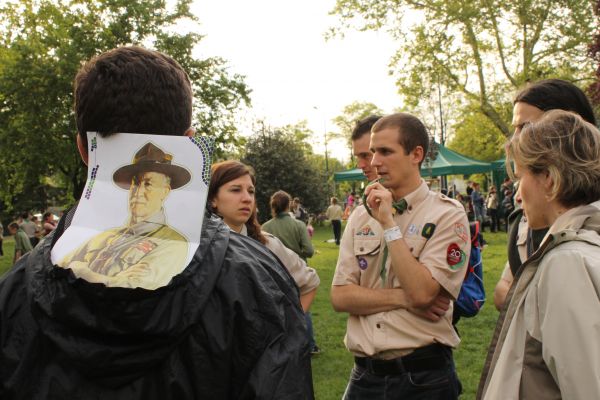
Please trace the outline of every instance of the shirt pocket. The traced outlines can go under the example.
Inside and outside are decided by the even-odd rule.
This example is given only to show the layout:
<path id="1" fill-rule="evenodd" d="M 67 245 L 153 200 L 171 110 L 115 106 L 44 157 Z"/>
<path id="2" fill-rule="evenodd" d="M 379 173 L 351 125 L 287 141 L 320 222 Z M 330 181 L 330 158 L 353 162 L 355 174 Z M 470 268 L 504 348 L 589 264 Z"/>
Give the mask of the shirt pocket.
<path id="1" fill-rule="evenodd" d="M 371 239 L 354 239 L 354 255 L 358 257 L 361 256 L 377 256 L 381 249 L 381 240 L 373 238 Z"/>
<path id="2" fill-rule="evenodd" d="M 381 260 L 380 261 L 382 247 L 381 246 L 381 241 L 377 238 L 366 239 L 362 238 L 360 239 L 355 239 L 354 244 L 354 249 L 353 249 L 356 262 L 362 274 L 363 273 L 369 273 L 376 270 L 379 271 Z"/>
<path id="3" fill-rule="evenodd" d="M 418 238 L 404 238 L 405 243 L 414 257 L 417 259 L 419 259 L 421 253 L 423 249 L 423 248 L 427 242 L 427 239 L 420 237 Z"/>

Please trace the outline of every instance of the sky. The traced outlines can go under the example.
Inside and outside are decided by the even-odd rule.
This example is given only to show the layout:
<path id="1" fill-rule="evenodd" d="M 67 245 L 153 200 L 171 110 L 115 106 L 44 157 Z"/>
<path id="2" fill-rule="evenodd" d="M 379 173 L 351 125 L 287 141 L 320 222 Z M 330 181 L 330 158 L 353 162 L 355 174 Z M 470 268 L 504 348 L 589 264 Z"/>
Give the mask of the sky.
<path id="1" fill-rule="evenodd" d="M 384 33 L 347 30 L 344 38 L 325 40 L 324 33 L 337 22 L 337 17 L 327 15 L 335 4 L 335 0 L 307 0 L 303 1 L 275 0 L 195 0 L 191 9 L 201 22 L 196 30 L 205 36 L 197 50 L 199 57 L 219 56 L 227 60 L 230 72 L 244 75 L 246 84 L 251 88 L 252 109 L 240 114 L 240 128 L 249 133 L 252 120 L 264 119 L 268 125 L 275 127 L 306 120 L 316 136 L 312 142 L 315 152 L 324 153 L 324 132 L 338 131 L 331 120 L 342 112 L 343 107 L 355 101 L 372 102 L 385 112 L 390 112 L 402 104 L 392 77 L 388 75 L 388 63 L 396 47 L 390 38 Z M 348 161 L 348 151 L 343 141 L 329 141 L 328 155 Z"/>

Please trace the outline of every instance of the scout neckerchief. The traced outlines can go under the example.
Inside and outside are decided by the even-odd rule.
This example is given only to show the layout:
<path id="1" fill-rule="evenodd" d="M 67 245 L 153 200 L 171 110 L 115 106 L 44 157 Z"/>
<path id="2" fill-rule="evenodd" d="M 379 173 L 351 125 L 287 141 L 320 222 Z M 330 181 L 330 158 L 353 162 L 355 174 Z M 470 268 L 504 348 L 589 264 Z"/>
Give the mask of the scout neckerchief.
<path id="1" fill-rule="evenodd" d="M 392 213 L 393 217 L 397 213 L 402 214 L 406 210 L 408 205 L 406 200 L 403 198 L 397 201 L 392 201 Z M 380 272 L 380 276 L 382 280 L 382 288 L 385 284 L 387 277 L 385 265 L 387 260 L 388 254 L 388 247 L 384 242 L 383 255 L 383 260 L 381 266 Z M 367 196 L 364 192 L 362 197 L 363 201 L 363 204 L 368 214 L 373 218 L 372 212 L 367 202 Z M 373 183 L 378 182 L 383 184 L 383 179 L 379 179 L 372 182 Z"/>
<path id="2" fill-rule="evenodd" d="M 384 287 L 387 278 L 386 267 L 386 263 L 388 256 L 388 249 L 387 245 L 384 240 L 383 257 L 380 271 L 380 275 L 382 282 L 382 287 Z M 394 215 L 399 212 L 400 216 L 406 210 L 408 205 L 406 199 L 401 199 L 392 203 L 393 210 L 392 213 Z M 365 207 L 372 218 L 370 210 L 367 205 Z M 363 203 L 366 205 L 366 202 Z"/>

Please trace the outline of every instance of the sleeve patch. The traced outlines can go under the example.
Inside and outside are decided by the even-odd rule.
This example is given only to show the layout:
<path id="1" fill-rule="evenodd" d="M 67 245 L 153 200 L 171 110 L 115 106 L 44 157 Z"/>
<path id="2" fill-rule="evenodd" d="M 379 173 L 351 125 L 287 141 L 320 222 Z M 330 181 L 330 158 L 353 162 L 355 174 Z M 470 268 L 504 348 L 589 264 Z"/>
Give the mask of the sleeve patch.
<path id="1" fill-rule="evenodd" d="M 451 243 L 447 249 L 447 262 L 451 270 L 456 270 L 461 267 L 465 264 L 466 256 L 459 246 L 455 243 Z"/>
<path id="2" fill-rule="evenodd" d="M 454 226 L 454 230 L 457 236 L 464 242 L 468 242 L 468 232 L 464 224 L 460 223 L 455 223 Z"/>

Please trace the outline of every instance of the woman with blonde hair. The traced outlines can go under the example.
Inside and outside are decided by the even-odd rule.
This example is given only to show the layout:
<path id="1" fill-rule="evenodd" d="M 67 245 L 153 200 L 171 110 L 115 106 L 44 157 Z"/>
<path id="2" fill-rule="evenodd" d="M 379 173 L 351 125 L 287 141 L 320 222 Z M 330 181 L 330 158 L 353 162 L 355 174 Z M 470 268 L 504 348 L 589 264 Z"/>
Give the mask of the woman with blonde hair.
<path id="1" fill-rule="evenodd" d="M 480 384 L 478 398 L 489 399 L 563 398 L 572 399 L 600 399 L 600 297 L 600 133 L 598 129 L 574 113 L 555 110 L 546 113 L 538 122 L 525 125 L 520 133 L 516 134 L 507 146 L 507 166 L 510 176 L 519 180 L 522 206 L 529 225 L 533 229 L 550 226 L 540 246 L 520 268 L 495 332 Z M 514 162 L 514 170 L 509 167 Z"/>

